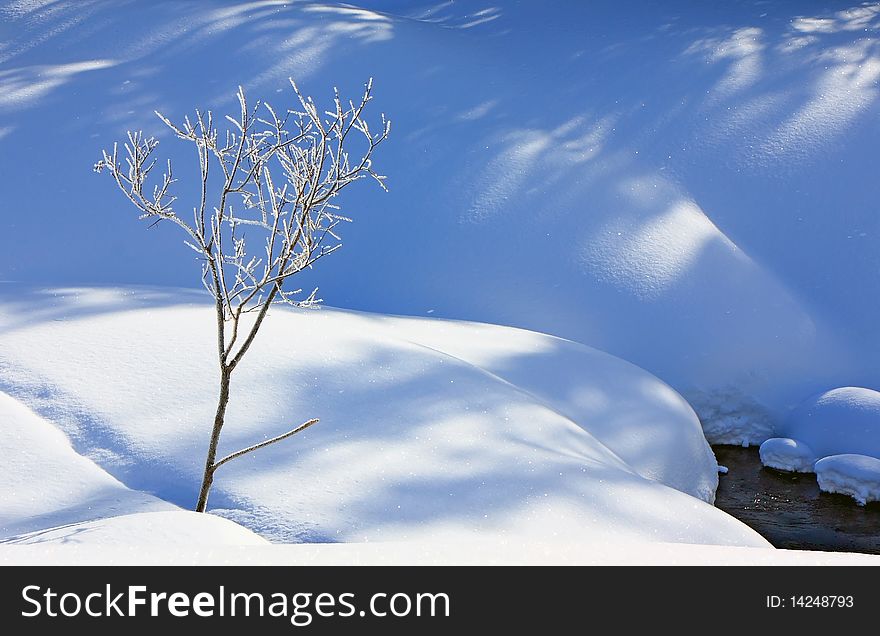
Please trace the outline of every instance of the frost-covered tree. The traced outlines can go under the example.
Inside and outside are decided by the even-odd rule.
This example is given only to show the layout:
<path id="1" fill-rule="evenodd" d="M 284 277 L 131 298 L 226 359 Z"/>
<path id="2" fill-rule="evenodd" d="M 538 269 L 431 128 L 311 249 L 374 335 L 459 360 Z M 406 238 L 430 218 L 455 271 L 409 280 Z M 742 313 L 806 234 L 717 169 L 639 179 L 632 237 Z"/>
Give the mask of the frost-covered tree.
<path id="1" fill-rule="evenodd" d="M 372 79 L 367 84 L 359 102 L 343 101 L 336 90 L 332 109 L 320 111 L 310 96 L 305 98 L 291 79 L 297 102 L 295 110 L 278 111 L 259 101 L 250 108 L 240 87 L 237 94 L 240 107 L 238 118 L 226 115 L 227 131 L 219 133 L 212 113 L 199 111 L 178 126 L 160 113 L 155 113 L 178 138 L 194 145 L 200 169 L 191 216 L 179 213 L 171 160 L 165 161 L 162 177 L 150 178 L 158 161 L 153 154 L 160 142 L 139 132 L 128 132 L 128 141 L 104 153 L 94 170 L 106 172 L 151 225 L 167 221 L 179 227 L 186 236 L 185 244 L 197 253 L 202 265 L 202 283 L 214 299 L 219 367 L 219 393 L 196 510 L 204 513 L 216 470 L 232 459 L 282 440 L 318 422 L 314 418 L 282 434 L 217 459 L 217 450 L 229 401 L 231 376 L 252 344 L 272 304 L 277 301 L 310 308 L 321 300 L 289 285 L 287 281 L 343 245 L 336 231 L 339 222 L 351 220 L 339 214 L 338 195 L 348 185 L 363 178 L 372 178 L 385 190 L 384 177 L 374 171 L 371 161 L 374 150 L 389 137 L 390 123 L 382 114 L 380 125 L 374 132 L 362 115 L 372 96 Z"/>

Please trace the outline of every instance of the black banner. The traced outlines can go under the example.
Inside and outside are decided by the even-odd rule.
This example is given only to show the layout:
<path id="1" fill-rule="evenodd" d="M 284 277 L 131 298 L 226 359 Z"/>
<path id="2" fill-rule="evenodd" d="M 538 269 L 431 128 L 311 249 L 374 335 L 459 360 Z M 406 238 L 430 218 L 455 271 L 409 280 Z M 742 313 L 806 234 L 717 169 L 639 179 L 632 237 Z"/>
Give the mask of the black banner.
<path id="1" fill-rule="evenodd" d="M 593 633 L 610 624 L 615 629 L 680 625 L 688 633 L 703 626 L 711 634 L 717 627 L 751 629 L 770 625 L 788 629 L 799 626 L 848 628 L 875 618 L 880 594 L 873 568 L 837 567 L 323 567 L 5 567 L 0 586 L 0 619 L 4 634 L 18 634 L 30 629 L 87 628 L 89 634 L 114 633 L 128 625 L 186 630 L 200 626 L 260 629 L 260 633 L 343 633 L 363 629 L 394 633 L 424 633 L 489 626 L 517 633 L 533 629 L 548 633 L 571 631 L 566 626 Z"/>

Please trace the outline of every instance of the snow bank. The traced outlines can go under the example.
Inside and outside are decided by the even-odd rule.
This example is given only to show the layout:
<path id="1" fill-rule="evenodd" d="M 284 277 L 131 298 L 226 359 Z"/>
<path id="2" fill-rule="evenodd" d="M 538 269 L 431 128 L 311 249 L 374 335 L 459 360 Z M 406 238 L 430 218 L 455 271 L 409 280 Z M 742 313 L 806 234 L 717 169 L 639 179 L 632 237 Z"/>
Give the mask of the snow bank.
<path id="1" fill-rule="evenodd" d="M 333 311 L 295 311 L 275 308 L 235 376 L 221 454 L 254 443 L 315 415 L 322 421 L 300 435 L 225 465 L 217 474 L 210 508 L 274 541 L 468 540 L 481 537 L 582 541 L 661 541 L 767 546 L 766 542 L 749 528 L 706 503 L 640 474 L 640 470 L 704 495 L 717 476 L 691 412 L 668 387 L 634 366 L 557 339 L 508 329 Z M 158 290 L 80 289 L 46 291 L 19 289 L 0 300 L 0 385 L 67 432 L 76 448 L 127 485 L 187 508 L 195 501 L 216 391 L 212 309 L 203 294 Z M 481 339 L 470 355 L 453 342 Z M 562 386 L 556 394 L 548 382 L 553 365 Z M 427 337 L 431 325 L 446 332 Z"/>
<path id="2" fill-rule="evenodd" d="M 820 489 L 827 492 L 838 493 L 852 496 L 861 506 L 871 501 L 880 501 L 880 459 L 873 457 L 855 454 L 841 454 L 826 457 L 815 463 L 815 470 Z"/>
<path id="3" fill-rule="evenodd" d="M 713 391 L 691 390 L 687 392 L 687 399 L 699 416 L 706 439 L 713 445 L 718 444 L 744 446 L 758 445 L 775 434 L 776 418 L 769 409 L 735 388 L 728 387 Z"/>
<path id="4" fill-rule="evenodd" d="M 783 427 L 785 436 L 804 442 L 815 451 L 817 457 L 842 454 L 860 454 L 880 458 L 880 392 L 865 388 L 851 387 L 841 387 L 816 395 L 804 401 L 790 414 Z"/>
<path id="5" fill-rule="evenodd" d="M 761 461 L 764 466 L 780 470 L 794 472 L 814 472 L 814 465 L 817 459 L 811 448 L 802 442 L 787 438 L 771 438 L 761 444 L 759 451 Z"/>

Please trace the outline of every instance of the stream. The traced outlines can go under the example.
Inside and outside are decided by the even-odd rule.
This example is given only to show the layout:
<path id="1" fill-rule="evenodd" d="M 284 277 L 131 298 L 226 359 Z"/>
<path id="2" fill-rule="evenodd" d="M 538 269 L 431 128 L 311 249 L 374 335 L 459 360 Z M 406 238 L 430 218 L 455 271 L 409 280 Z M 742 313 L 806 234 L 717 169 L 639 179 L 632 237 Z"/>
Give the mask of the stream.
<path id="1" fill-rule="evenodd" d="M 849 496 L 825 493 L 820 491 L 814 474 L 788 473 L 765 468 L 761 464 L 757 447 L 720 446 L 712 446 L 719 464 L 729 469 L 728 474 L 719 475 L 719 486 L 716 496 L 716 506 L 753 528 L 777 548 L 832 551 L 843 551 L 880 554 L 880 502 L 873 502 L 861 507 Z"/>

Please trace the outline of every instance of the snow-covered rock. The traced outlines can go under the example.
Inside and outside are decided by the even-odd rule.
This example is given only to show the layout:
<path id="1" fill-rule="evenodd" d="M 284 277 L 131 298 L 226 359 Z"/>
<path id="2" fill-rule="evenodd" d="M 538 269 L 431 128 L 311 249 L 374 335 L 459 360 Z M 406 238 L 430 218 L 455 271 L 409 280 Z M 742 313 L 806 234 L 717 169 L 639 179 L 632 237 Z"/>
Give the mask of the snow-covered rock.
<path id="1" fill-rule="evenodd" d="M 231 400 L 220 455 L 264 439 L 312 416 L 322 420 L 306 432 L 225 465 L 217 474 L 209 508 L 274 541 L 469 540 L 482 537 L 580 541 L 597 540 L 663 541 L 766 546 L 766 542 L 745 525 L 684 491 L 709 499 L 718 469 L 691 410 L 669 387 L 638 368 L 585 347 L 540 334 L 501 327 L 381 316 L 334 310 L 306 311 L 277 307 L 273 311 L 233 379 Z M 204 294 L 160 289 L 17 290 L 0 298 L 0 386 L 68 433 L 74 447 L 126 485 L 187 509 L 195 502 L 216 394 L 212 308 Z M 30 515 L 25 505 L 15 514 L 25 519 Z"/>
<path id="2" fill-rule="evenodd" d="M 816 462 L 815 469 L 820 489 L 827 492 L 849 495 L 862 505 L 872 501 L 880 501 L 880 459 L 863 455 L 853 454 L 842 454 L 825 457 Z"/>
<path id="3" fill-rule="evenodd" d="M 811 397 L 796 408 L 785 423 L 784 430 L 793 438 L 772 438 L 762 444 L 760 450 L 761 461 L 766 466 L 788 471 L 815 472 L 820 489 L 852 496 L 860 504 L 880 499 L 880 392 L 858 387 L 842 387 Z"/>
<path id="4" fill-rule="evenodd" d="M 880 392 L 866 388 L 852 387 L 841 387 L 816 395 L 806 400 L 795 409 L 784 423 L 783 430 L 785 436 L 807 444 L 818 457 L 841 454 L 856 454 L 867 455 L 880 459 Z"/>
<path id="5" fill-rule="evenodd" d="M 771 438 L 762 443 L 759 450 L 760 459 L 764 466 L 780 470 L 792 472 L 812 472 L 817 458 L 811 448 L 804 443 L 793 439 L 785 438 Z"/>

